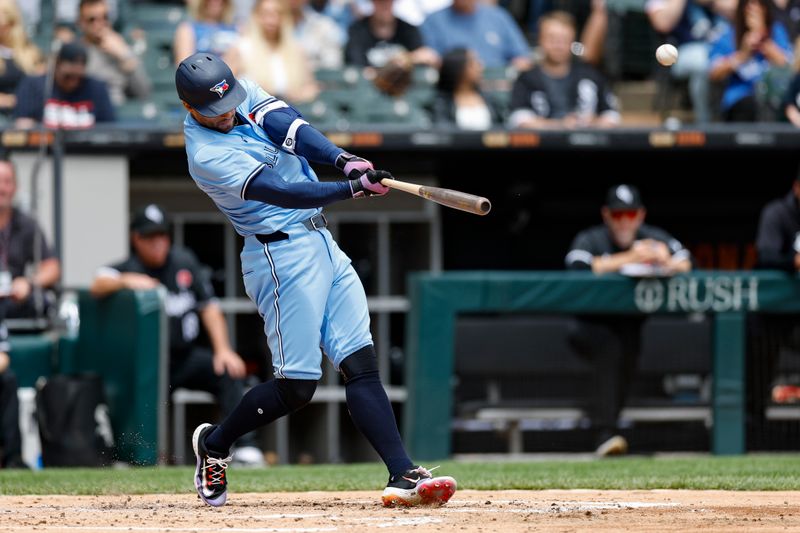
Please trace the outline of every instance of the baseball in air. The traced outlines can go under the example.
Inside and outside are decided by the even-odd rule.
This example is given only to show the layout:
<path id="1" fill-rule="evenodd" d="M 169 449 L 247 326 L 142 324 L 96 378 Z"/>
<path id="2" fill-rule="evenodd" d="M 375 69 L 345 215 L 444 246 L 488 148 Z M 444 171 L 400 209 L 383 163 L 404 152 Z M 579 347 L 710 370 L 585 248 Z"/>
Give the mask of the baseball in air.
<path id="1" fill-rule="evenodd" d="M 656 53 L 656 57 L 658 61 L 661 65 L 667 66 L 671 66 L 677 61 L 678 55 L 678 51 L 674 45 L 668 44 L 663 44 L 657 48 Z"/>

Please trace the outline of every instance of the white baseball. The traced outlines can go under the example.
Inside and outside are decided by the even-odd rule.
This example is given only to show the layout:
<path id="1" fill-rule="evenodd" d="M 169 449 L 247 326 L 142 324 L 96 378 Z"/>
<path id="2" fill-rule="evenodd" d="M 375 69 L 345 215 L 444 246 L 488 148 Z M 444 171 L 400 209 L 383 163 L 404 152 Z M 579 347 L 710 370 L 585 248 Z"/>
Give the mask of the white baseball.
<path id="1" fill-rule="evenodd" d="M 656 53 L 656 58 L 660 64 L 666 66 L 670 66 L 674 64 L 677 60 L 678 56 L 678 51 L 674 45 L 668 44 L 663 44 L 657 48 Z"/>

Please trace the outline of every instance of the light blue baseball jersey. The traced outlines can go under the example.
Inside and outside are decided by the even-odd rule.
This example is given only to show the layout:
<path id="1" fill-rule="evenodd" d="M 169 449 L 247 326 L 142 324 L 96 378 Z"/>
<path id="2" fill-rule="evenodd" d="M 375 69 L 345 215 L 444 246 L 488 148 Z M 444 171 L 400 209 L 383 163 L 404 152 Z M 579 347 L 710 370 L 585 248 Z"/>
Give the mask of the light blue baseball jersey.
<path id="1" fill-rule="evenodd" d="M 271 140 L 260 125 L 266 114 L 285 105 L 247 80 L 238 80 L 247 91 L 247 98 L 235 110 L 245 123 L 223 133 L 203 127 L 190 114 L 183 123 L 190 174 L 197 184 L 232 222 L 237 232 L 245 237 L 241 256 L 244 287 L 264 321 L 264 329 L 272 356 L 273 373 L 277 378 L 318 379 L 321 375 L 321 348 L 337 369 L 347 356 L 372 343 L 368 306 L 363 287 L 347 255 L 342 252 L 327 229 L 309 230 L 303 223 L 322 209 L 292 209 L 244 199 L 244 192 L 249 182 L 268 165 L 285 182 L 319 181 L 305 159 Z M 262 243 L 255 235 L 284 232 L 289 238 L 275 242 Z"/>
<path id="2" fill-rule="evenodd" d="M 304 158 L 284 150 L 270 139 L 258 123 L 263 113 L 281 102 L 247 79 L 237 80 L 247 90 L 247 97 L 236 109 L 238 115 L 246 121 L 225 134 L 202 126 L 188 113 L 184 123 L 184 134 L 190 174 L 200 189 L 204 191 L 230 220 L 238 233 L 243 236 L 272 233 L 290 224 L 308 219 L 321 209 L 289 209 L 245 199 L 243 195 L 247 184 L 267 166 L 273 169 L 287 182 L 318 181 L 318 177 Z"/>

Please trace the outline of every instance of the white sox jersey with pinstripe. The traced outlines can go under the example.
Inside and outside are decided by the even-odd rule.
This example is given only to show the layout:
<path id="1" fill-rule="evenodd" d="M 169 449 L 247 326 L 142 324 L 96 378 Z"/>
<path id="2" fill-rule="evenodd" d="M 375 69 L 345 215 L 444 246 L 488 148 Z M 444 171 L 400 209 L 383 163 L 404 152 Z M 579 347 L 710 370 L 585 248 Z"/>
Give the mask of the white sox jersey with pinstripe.
<path id="1" fill-rule="evenodd" d="M 259 124 L 269 119 L 269 111 L 286 106 L 283 102 L 267 94 L 248 79 L 239 79 L 239 83 L 247 90 L 247 97 L 236 109 L 240 123 L 226 134 L 201 126 L 190 114 L 185 118 L 184 129 L 189 171 L 199 188 L 204 191 L 230 220 L 238 233 L 245 238 L 241 257 L 245 291 L 257 305 L 272 354 L 273 372 L 278 378 L 317 379 L 321 377 L 321 346 L 337 369 L 343 359 L 362 347 L 372 344 L 366 296 L 349 258 L 340 250 L 327 229 L 309 230 L 303 223 L 322 209 L 291 209 L 245 199 L 244 192 L 249 181 L 268 166 L 288 183 L 319 180 L 307 161 L 292 151 L 295 130 L 300 126 L 299 121 L 292 125 L 282 146 L 273 142 Z M 262 244 L 255 235 L 271 234 L 278 231 L 288 234 L 288 239 Z"/>

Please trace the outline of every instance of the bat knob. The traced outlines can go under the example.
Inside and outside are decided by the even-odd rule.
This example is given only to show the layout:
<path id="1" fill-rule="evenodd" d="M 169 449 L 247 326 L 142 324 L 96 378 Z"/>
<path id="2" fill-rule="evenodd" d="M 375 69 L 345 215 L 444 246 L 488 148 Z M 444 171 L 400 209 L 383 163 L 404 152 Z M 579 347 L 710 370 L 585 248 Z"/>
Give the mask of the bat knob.
<path id="1" fill-rule="evenodd" d="M 480 215 L 485 215 L 489 213 L 491 209 L 491 202 L 487 199 L 483 198 L 479 204 L 479 208 L 481 212 Z"/>

